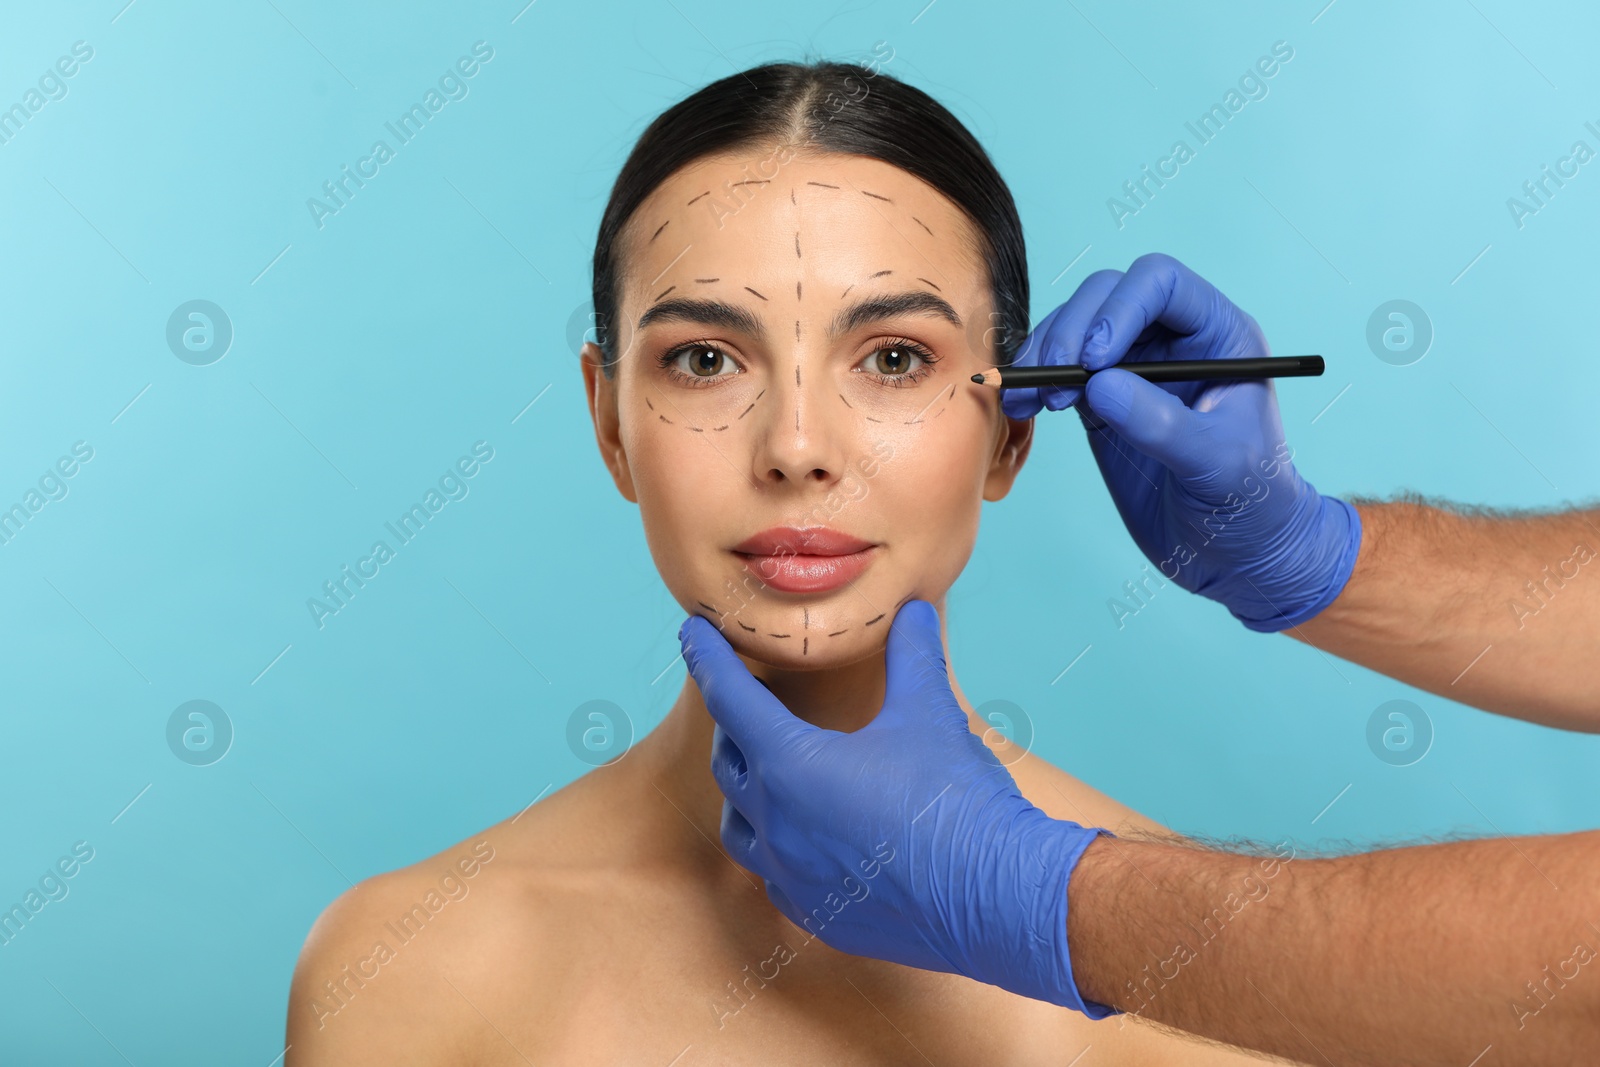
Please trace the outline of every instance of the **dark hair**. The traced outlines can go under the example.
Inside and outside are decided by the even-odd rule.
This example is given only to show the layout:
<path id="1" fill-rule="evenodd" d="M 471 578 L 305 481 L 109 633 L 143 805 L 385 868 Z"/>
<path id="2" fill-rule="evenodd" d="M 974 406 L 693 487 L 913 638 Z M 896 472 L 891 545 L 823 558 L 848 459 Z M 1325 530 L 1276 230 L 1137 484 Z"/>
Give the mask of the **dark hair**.
<path id="1" fill-rule="evenodd" d="M 871 66 L 828 61 L 771 63 L 708 84 L 659 115 L 640 136 L 617 177 L 599 227 L 593 263 L 592 297 L 597 336 L 607 376 L 612 376 L 617 355 L 611 323 L 616 315 L 617 239 L 640 204 L 674 172 L 704 157 L 771 141 L 799 142 L 797 149 L 873 157 L 920 178 L 960 207 L 974 223 L 983 243 L 981 253 L 988 269 L 996 318 L 984 337 L 994 337 L 995 365 L 1009 365 L 1029 330 L 1029 292 L 1023 231 L 1011 193 L 982 146 L 948 110 L 925 93 Z"/>

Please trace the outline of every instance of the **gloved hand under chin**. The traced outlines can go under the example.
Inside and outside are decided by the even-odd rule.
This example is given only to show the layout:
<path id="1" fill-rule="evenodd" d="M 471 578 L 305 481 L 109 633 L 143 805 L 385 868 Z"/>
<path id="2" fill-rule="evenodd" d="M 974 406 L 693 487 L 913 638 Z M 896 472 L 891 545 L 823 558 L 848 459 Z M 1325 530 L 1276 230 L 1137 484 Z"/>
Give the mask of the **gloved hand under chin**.
<path id="1" fill-rule="evenodd" d="M 789 920 L 838 950 L 931 970 L 955 973 L 1101 1018 L 1113 1009 L 1081 999 L 1073 979 L 1066 943 L 1067 885 L 1080 854 L 1102 831 L 1051 818 L 1021 795 L 1009 771 L 973 732 L 949 685 L 937 611 L 927 601 L 911 600 L 899 610 L 888 634 L 884 707 L 870 723 L 851 734 L 818 728 L 795 717 L 748 670 L 713 624 L 696 614 L 679 629 L 684 657 L 716 725 L 711 768 L 725 798 L 720 836 L 731 857 L 764 879 L 770 900 Z"/>
<path id="2" fill-rule="evenodd" d="M 1001 407 L 1010 418 L 1030 418 L 1042 408 L 1077 407 L 1108 489 L 1129 532 L 1166 579 L 1223 604 L 1249 629 L 1270 632 L 1296 626 L 1321 612 L 1342 590 L 1355 564 L 1362 534 L 1359 513 L 1345 500 L 1321 495 L 1293 466 L 1270 379 L 1153 384 L 1114 368 L 1092 376 L 1086 388 L 1005 390 Z M 1257 322 L 1203 279 L 1169 256 L 1145 255 L 1126 272 L 1104 271 L 1092 275 L 1031 333 L 1015 365 L 1080 364 L 1098 371 L 1114 364 L 1173 359 L 1236 358 L 1271 355 Z"/>

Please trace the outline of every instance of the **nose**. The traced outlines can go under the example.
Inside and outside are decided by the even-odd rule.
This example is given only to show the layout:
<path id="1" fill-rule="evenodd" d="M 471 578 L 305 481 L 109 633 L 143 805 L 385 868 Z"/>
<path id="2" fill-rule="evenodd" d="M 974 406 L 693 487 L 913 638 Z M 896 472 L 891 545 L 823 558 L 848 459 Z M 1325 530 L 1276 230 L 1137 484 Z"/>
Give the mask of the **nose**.
<path id="1" fill-rule="evenodd" d="M 858 415 L 832 386 L 825 371 L 814 367 L 803 367 L 798 357 L 789 372 L 777 376 L 751 415 L 759 414 L 753 473 L 762 484 L 794 483 L 828 486 L 840 479 L 846 470 L 850 448 L 858 429 Z"/>

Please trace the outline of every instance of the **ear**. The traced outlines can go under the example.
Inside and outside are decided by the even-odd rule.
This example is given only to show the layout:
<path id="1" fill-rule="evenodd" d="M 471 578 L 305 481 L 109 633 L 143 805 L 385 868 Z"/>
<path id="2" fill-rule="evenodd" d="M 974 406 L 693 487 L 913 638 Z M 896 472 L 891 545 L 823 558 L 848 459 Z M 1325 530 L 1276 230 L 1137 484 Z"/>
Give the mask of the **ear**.
<path id="1" fill-rule="evenodd" d="M 983 499 L 987 501 L 998 501 L 1008 494 L 1029 453 L 1033 435 L 1034 419 L 1019 420 L 1007 417 L 1002 414 L 996 444 L 984 485 Z"/>
<path id="2" fill-rule="evenodd" d="M 600 368 L 604 357 L 600 348 L 592 342 L 585 342 L 580 351 L 580 359 L 588 405 L 594 425 L 597 443 L 603 460 L 609 470 L 620 493 L 630 502 L 638 503 L 623 443 L 621 439 L 615 379 L 606 375 Z"/>

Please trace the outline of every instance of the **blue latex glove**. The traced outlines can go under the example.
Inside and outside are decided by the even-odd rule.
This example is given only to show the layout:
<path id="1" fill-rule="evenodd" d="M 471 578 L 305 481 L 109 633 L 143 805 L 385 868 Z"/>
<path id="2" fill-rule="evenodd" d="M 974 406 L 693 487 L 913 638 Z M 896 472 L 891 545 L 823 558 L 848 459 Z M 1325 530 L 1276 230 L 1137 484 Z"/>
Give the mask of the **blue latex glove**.
<path id="1" fill-rule="evenodd" d="M 1067 884 L 1080 855 L 1101 831 L 1051 818 L 1021 795 L 1009 771 L 972 731 L 949 686 L 937 612 L 928 601 L 910 600 L 898 612 L 887 637 L 885 698 L 881 712 L 853 734 L 817 728 L 793 716 L 744 665 L 714 625 L 696 614 L 679 629 L 684 659 L 715 721 L 711 771 L 725 796 L 720 837 L 732 858 L 765 880 L 769 899 L 789 920 L 838 950 L 966 977 L 1102 1018 L 1113 1009 L 1081 999 L 1074 982 L 1066 944 Z"/>
<path id="2" fill-rule="evenodd" d="M 1358 511 L 1341 499 L 1321 495 L 1294 470 L 1270 379 L 1153 384 L 1116 369 L 1095 374 L 1085 388 L 1004 390 L 1001 407 L 1012 418 L 1030 418 L 1042 408 L 1077 407 L 1105 482 L 1132 538 L 1168 581 L 1222 603 L 1249 629 L 1270 633 L 1301 624 L 1323 610 L 1342 590 L 1355 564 L 1362 531 Z M 1272 354 L 1257 323 L 1207 282 L 1171 257 L 1152 253 L 1136 259 L 1127 272 L 1097 271 L 1029 334 L 1016 365 L 1080 364 L 1096 370 L 1121 362 L 1266 356 Z"/>

